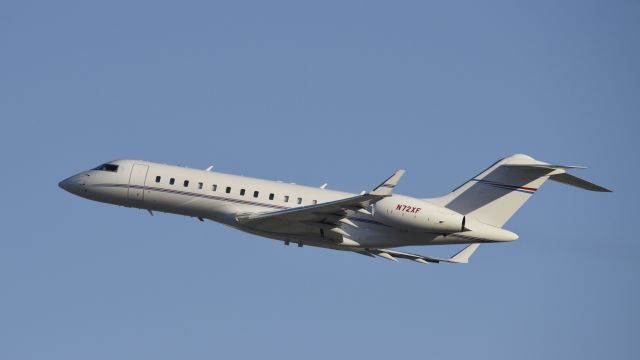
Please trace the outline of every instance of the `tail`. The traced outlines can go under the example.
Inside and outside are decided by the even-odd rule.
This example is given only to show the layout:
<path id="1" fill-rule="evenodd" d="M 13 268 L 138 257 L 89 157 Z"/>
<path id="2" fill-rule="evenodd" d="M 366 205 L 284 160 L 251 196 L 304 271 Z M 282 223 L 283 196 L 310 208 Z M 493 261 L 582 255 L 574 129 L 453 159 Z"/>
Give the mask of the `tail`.
<path id="1" fill-rule="evenodd" d="M 498 161 L 487 169 L 443 197 L 427 200 L 478 220 L 492 226 L 502 227 L 525 202 L 549 179 L 588 190 L 603 192 L 611 192 L 609 190 L 569 174 L 566 169 L 583 167 L 573 166 L 551 165 L 534 159 L 527 155 L 517 154 Z"/>

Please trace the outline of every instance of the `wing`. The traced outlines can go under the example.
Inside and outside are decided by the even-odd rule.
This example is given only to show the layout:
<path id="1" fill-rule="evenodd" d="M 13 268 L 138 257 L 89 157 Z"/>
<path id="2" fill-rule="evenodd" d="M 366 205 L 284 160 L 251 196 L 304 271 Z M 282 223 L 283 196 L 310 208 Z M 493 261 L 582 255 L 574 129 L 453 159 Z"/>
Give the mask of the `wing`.
<path id="1" fill-rule="evenodd" d="M 340 228 L 343 223 L 355 227 L 358 226 L 348 219 L 348 217 L 358 212 L 369 214 L 368 207 L 372 204 L 382 199 L 391 195 L 393 189 L 404 174 L 404 170 L 398 170 L 381 184 L 375 188 L 370 192 L 347 198 L 329 202 L 272 212 L 261 213 L 239 214 L 235 219 L 241 224 L 252 226 L 259 225 L 265 221 L 278 220 L 303 223 L 320 227 L 341 236 L 349 236 L 346 232 Z"/>
<path id="2" fill-rule="evenodd" d="M 366 249 L 363 251 L 357 251 L 358 253 L 369 256 L 377 256 L 397 262 L 397 258 L 401 258 L 415 261 L 421 263 L 437 263 L 441 262 L 456 263 L 468 263 L 471 256 L 477 249 L 480 245 L 476 243 L 477 244 L 470 244 L 452 257 L 448 259 L 435 258 L 416 254 L 409 253 L 386 249 Z"/>

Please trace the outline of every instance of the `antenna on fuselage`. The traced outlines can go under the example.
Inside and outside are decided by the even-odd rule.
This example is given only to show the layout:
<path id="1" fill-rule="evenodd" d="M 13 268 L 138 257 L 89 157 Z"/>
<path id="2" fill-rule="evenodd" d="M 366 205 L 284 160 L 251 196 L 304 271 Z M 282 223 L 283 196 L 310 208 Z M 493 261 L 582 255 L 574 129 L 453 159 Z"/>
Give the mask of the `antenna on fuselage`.
<path id="1" fill-rule="evenodd" d="M 325 189 L 327 187 L 328 183 L 325 183 L 319 187 L 322 189 Z"/>
<path id="2" fill-rule="evenodd" d="M 211 171 L 213 169 L 213 165 L 211 165 L 204 170 L 206 171 Z"/>

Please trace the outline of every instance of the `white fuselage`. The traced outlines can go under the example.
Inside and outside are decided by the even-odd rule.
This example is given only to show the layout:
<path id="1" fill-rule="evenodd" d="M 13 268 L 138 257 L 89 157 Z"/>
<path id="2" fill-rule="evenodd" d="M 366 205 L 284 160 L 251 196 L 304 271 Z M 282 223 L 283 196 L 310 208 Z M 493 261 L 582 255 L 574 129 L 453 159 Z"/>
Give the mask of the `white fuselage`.
<path id="1" fill-rule="evenodd" d="M 237 215 L 269 212 L 340 200 L 357 194 L 215 172 L 135 160 L 117 160 L 109 163 L 112 167 L 81 172 L 61 182 L 60 187 L 76 195 L 93 200 L 117 205 L 177 214 L 215 221 L 248 232 L 274 239 L 342 250 L 347 246 L 362 248 L 395 247 L 411 245 L 457 244 L 514 240 L 505 238 L 477 237 L 453 233 L 447 234 L 432 232 L 413 232 L 383 224 L 367 213 L 358 213 L 348 218 L 358 226 L 348 226 L 349 238 L 353 241 L 349 244 L 338 244 L 321 236 L 315 227 L 299 223 L 272 223 L 262 226 L 245 226 L 236 221 Z M 403 203 L 423 200 L 392 194 L 393 199 L 401 199 Z M 411 206 L 402 216 L 420 216 L 410 211 Z"/>

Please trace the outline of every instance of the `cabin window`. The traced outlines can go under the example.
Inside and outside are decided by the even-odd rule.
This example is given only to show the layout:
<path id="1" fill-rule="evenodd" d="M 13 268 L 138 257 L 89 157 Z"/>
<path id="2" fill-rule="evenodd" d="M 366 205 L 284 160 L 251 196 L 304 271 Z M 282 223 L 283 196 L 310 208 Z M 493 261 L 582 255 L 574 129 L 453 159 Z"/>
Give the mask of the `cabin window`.
<path id="1" fill-rule="evenodd" d="M 189 183 L 189 180 L 184 180 L 184 184 L 183 182 L 184 187 L 188 187 Z"/>
<path id="2" fill-rule="evenodd" d="M 212 191 L 215 191 L 213 192 L 217 191 L 217 186 L 218 185 L 214 184 L 212 186 Z"/>
<path id="3" fill-rule="evenodd" d="M 286 195 L 284 197 L 284 202 L 288 202 L 289 201 L 289 197 L 290 196 Z"/>
<path id="4" fill-rule="evenodd" d="M 155 181 L 156 183 L 160 183 L 161 179 L 161 176 L 156 176 Z"/>
<path id="5" fill-rule="evenodd" d="M 226 187 L 226 188 L 225 192 L 228 193 L 232 192 L 231 191 L 231 187 Z"/>
<path id="6" fill-rule="evenodd" d="M 174 185 L 175 181 L 175 178 L 170 178 L 169 184 L 172 185 Z"/>
<path id="7" fill-rule="evenodd" d="M 269 200 L 273 200 L 274 199 L 274 195 L 275 194 L 271 193 L 269 195 Z"/>
<path id="8" fill-rule="evenodd" d="M 200 182 L 198 184 L 198 189 L 203 189 L 203 184 L 204 183 Z"/>
<path id="9" fill-rule="evenodd" d="M 297 198 L 297 204 L 302 204 L 302 198 L 298 197 L 300 198 Z"/>
<path id="10" fill-rule="evenodd" d="M 314 204 L 317 204 L 317 200 L 314 200 L 313 199 L 312 204 L 316 205 Z"/>
<path id="11" fill-rule="evenodd" d="M 254 198 L 258 198 L 259 194 L 259 191 L 254 191 L 253 196 Z"/>
<path id="12" fill-rule="evenodd" d="M 118 170 L 118 165 L 110 164 L 103 164 L 99 166 L 91 170 L 107 171 L 112 172 L 117 172 Z"/>
<path id="13" fill-rule="evenodd" d="M 240 191 L 240 195 L 243 196 L 245 195 L 245 189 L 241 189 Z"/>

